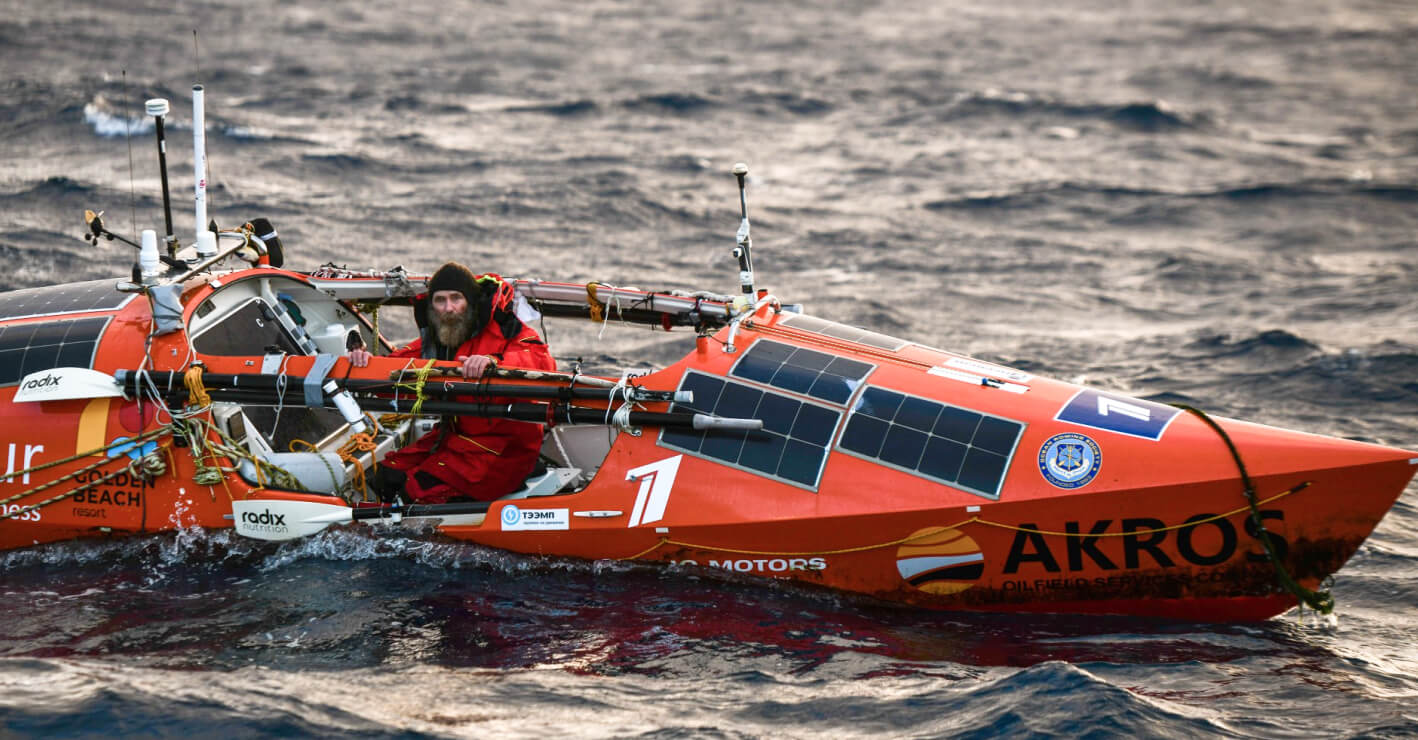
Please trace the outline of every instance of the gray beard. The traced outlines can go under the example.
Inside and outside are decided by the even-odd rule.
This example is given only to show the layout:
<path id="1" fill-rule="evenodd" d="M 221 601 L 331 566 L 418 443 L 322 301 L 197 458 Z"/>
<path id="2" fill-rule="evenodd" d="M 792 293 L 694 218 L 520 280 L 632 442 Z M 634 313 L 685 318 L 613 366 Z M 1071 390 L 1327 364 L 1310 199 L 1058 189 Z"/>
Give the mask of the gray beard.
<path id="1" fill-rule="evenodd" d="M 454 318 L 445 320 L 431 305 L 428 310 L 428 317 L 430 324 L 439 343 L 450 350 L 458 348 L 472 336 L 472 323 L 471 310 L 466 311 Z"/>

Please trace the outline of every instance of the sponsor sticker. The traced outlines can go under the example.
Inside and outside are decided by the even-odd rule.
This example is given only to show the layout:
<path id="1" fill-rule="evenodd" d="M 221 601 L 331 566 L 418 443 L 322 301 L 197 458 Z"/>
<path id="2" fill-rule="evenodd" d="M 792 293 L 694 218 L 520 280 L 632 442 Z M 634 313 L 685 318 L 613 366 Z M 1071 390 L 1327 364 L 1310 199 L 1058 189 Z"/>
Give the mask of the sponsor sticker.
<path id="1" fill-rule="evenodd" d="M 1093 389 L 1082 389 L 1055 415 L 1057 420 L 1103 430 L 1157 441 L 1181 410 L 1175 407 L 1116 394 L 1107 393 Z"/>
<path id="2" fill-rule="evenodd" d="M 22 378 L 13 398 L 13 402 L 35 402 L 122 396 L 122 391 L 111 376 L 88 368 L 72 367 L 63 367 L 31 373 Z"/>
<path id="3" fill-rule="evenodd" d="M 944 366 L 1018 383 L 1026 383 L 1033 379 L 1032 375 L 1015 369 L 963 357 L 952 357 L 945 362 Z"/>
<path id="4" fill-rule="evenodd" d="M 510 531 L 565 530 L 569 529 L 569 509 L 522 509 L 518 506 L 509 504 L 503 507 L 499 517 L 502 531 Z"/>
<path id="5" fill-rule="evenodd" d="M 936 595 L 947 596 L 972 588 L 983 574 L 984 556 L 978 544 L 965 533 L 955 529 L 940 527 L 927 527 L 911 534 L 897 550 L 897 569 L 901 578 L 913 588 Z"/>
<path id="6" fill-rule="evenodd" d="M 666 509 L 683 455 L 677 455 L 632 469 L 627 472 L 627 480 L 640 480 L 640 485 L 627 527 L 634 527 L 662 520 Z"/>
<path id="7" fill-rule="evenodd" d="M 1012 393 L 1021 394 L 1029 390 L 1029 386 L 1003 381 L 993 377 L 941 367 L 931 367 L 927 372 L 928 374 L 974 385 L 1004 390 Z"/>
<path id="8" fill-rule="evenodd" d="M 1101 467 L 1101 452 L 1099 447 L 1089 436 L 1073 433 L 1063 433 L 1051 437 L 1039 449 L 1038 463 L 1041 474 L 1049 483 L 1059 488 L 1070 489 L 1082 487 L 1092 481 Z"/>

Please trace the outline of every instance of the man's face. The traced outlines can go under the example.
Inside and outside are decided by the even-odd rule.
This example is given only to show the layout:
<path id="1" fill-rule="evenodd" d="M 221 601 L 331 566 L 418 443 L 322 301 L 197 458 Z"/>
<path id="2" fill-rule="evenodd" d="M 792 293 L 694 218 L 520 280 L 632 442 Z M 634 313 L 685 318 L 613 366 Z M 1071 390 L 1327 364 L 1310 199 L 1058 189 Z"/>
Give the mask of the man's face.
<path id="1" fill-rule="evenodd" d="M 473 332 L 473 319 L 467 299 L 461 291 L 453 290 L 440 290 L 433 293 L 429 305 L 429 318 L 439 342 L 446 347 L 456 348 L 471 337 Z"/>
<path id="2" fill-rule="evenodd" d="M 468 306 L 466 298 L 462 292 L 457 290 L 440 290 L 433 293 L 431 303 L 434 310 L 444 320 L 454 319 L 466 313 Z"/>

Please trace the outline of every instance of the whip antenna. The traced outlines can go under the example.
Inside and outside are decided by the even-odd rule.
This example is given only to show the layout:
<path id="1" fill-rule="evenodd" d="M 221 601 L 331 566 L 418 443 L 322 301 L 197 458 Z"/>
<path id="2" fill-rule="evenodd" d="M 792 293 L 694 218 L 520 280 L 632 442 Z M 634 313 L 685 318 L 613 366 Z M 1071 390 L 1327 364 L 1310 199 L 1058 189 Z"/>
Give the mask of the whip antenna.
<path id="1" fill-rule="evenodd" d="M 125 131 L 125 139 L 127 144 L 130 169 L 130 191 L 131 227 L 133 232 L 137 233 L 136 222 L 136 195 L 134 179 L 134 169 L 131 138 L 131 123 L 127 112 L 129 104 L 128 89 L 126 78 L 126 68 L 121 73 L 123 96 Z M 103 222 L 99 221 L 100 227 Z"/>
<path id="2" fill-rule="evenodd" d="M 742 220 L 736 235 L 737 245 L 731 254 L 738 260 L 742 293 L 751 300 L 755 293 L 751 253 L 750 223 L 747 215 L 745 189 L 745 178 L 749 168 L 745 163 L 739 162 L 734 165 L 732 171 L 737 179 L 739 189 Z"/>
<path id="3" fill-rule="evenodd" d="M 148 99 L 145 105 L 146 113 L 154 118 L 161 178 L 162 195 L 166 230 L 165 242 L 169 256 L 174 256 L 177 248 L 177 241 L 173 229 L 165 142 L 164 119 L 170 109 L 168 100 L 162 98 Z"/>

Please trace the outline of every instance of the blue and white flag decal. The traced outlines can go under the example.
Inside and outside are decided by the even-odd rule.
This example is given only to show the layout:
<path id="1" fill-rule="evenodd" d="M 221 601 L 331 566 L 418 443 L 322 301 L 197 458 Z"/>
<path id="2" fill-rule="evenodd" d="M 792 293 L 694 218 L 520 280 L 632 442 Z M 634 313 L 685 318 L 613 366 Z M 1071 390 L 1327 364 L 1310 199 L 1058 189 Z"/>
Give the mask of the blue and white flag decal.
<path id="1" fill-rule="evenodd" d="M 1180 409 L 1174 407 L 1117 394 L 1107 393 L 1093 389 L 1082 389 L 1055 415 L 1057 420 L 1155 441 L 1159 440 L 1174 418 L 1180 413 Z"/>

